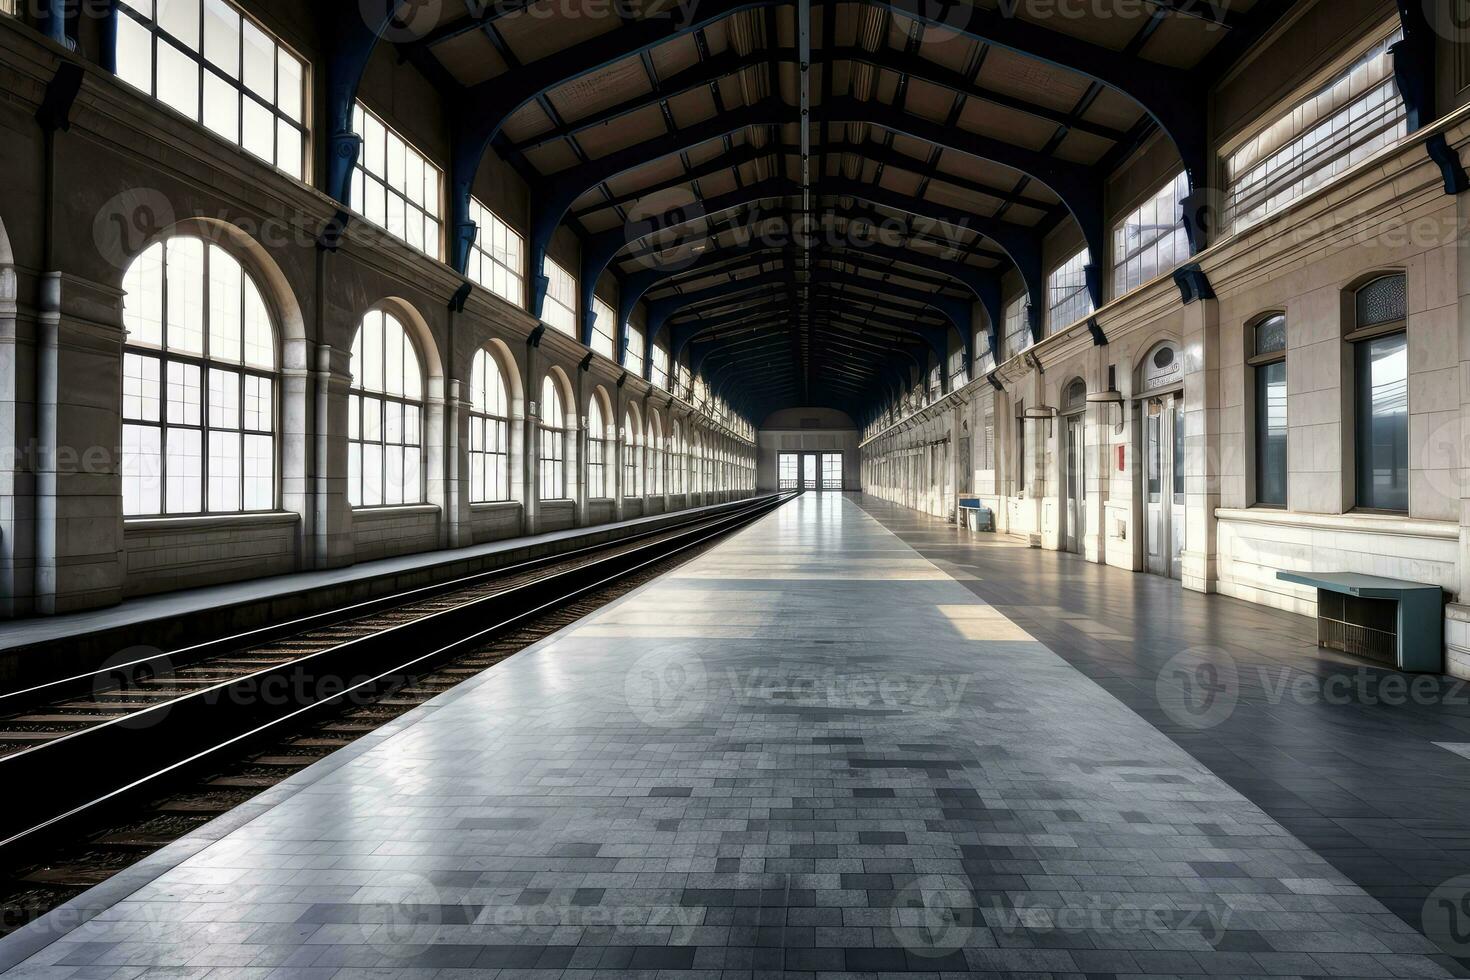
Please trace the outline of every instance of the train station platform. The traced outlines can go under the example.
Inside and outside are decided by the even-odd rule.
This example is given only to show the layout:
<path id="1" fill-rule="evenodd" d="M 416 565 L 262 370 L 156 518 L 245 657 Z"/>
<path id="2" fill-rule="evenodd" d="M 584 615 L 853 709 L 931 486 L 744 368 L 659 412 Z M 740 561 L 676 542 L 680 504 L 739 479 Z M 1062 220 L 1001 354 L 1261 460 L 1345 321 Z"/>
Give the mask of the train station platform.
<path id="1" fill-rule="evenodd" d="M 688 563 L 342 750 L 0 943 L 4 977 L 92 980 L 150 977 L 330 978 L 368 976 L 475 980 L 556 977 L 943 974 L 1410 977 L 1455 975 L 1456 963 L 1295 833 L 1040 638 L 1039 632 L 971 587 L 990 576 L 980 556 L 960 579 L 913 548 L 851 496 L 806 494 Z"/>
<path id="2" fill-rule="evenodd" d="M 111 607 L 6 622 L 0 630 L 0 690 L 14 690 L 100 668 L 119 653 L 136 658 L 139 647 L 167 651 L 189 644 L 223 637 L 366 601 L 580 548 L 612 542 L 723 513 L 751 502 L 753 497 L 608 523 L 525 535 L 460 547 L 380 558 L 337 568 L 316 569 L 131 598 Z"/>

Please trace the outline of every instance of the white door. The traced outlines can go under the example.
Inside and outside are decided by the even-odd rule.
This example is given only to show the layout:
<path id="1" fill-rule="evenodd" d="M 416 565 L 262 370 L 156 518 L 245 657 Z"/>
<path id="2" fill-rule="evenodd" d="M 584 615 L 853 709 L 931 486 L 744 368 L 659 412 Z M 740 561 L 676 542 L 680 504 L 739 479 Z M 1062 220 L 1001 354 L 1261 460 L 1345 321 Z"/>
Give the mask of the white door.
<path id="1" fill-rule="evenodd" d="M 1172 394 L 1152 398 L 1143 403 L 1143 485 L 1146 564 L 1149 573 L 1181 578 L 1185 523 L 1184 460 L 1184 425 L 1182 403 L 1178 396 Z"/>
<path id="2" fill-rule="evenodd" d="M 1064 502 L 1064 546 L 1067 551 L 1082 554 L 1086 522 L 1086 482 L 1085 415 L 1075 415 L 1067 418 L 1065 432 L 1066 444 L 1065 448 L 1066 476 L 1063 482 L 1066 498 Z"/>

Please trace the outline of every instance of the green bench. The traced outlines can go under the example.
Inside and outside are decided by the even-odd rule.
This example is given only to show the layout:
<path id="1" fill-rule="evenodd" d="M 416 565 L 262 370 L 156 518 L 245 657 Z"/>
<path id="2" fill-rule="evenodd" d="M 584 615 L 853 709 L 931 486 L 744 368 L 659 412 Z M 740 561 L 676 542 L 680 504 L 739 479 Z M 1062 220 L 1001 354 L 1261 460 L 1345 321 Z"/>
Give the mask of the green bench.
<path id="1" fill-rule="evenodd" d="M 1443 591 L 1437 586 L 1356 573 L 1304 573 L 1279 571 L 1278 580 L 1318 589 L 1318 645 L 1384 662 L 1404 671 L 1438 673 L 1443 671 Z"/>

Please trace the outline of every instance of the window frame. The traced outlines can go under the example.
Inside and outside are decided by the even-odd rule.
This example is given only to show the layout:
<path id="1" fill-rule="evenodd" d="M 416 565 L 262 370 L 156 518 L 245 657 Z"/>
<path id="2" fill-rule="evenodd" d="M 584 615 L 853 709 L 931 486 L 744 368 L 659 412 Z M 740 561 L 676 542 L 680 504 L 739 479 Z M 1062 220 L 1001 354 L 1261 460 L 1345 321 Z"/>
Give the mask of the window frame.
<path id="1" fill-rule="evenodd" d="M 1057 265 L 1047 276 L 1046 282 L 1047 296 L 1047 335 L 1051 336 L 1068 328 L 1090 316 L 1095 309 L 1087 283 L 1086 270 L 1092 263 L 1090 249 L 1085 246 Z M 1061 316 L 1069 314 L 1073 308 L 1083 311 L 1062 321 Z M 1076 276 L 1076 284 L 1062 280 Z"/>
<path id="2" fill-rule="evenodd" d="M 607 481 L 607 427 L 600 398 L 594 392 L 589 400 L 588 409 L 587 440 L 587 495 L 589 500 L 603 500 L 612 498 L 611 488 Z"/>
<path id="3" fill-rule="evenodd" d="M 579 341 L 577 302 L 577 282 L 572 273 L 548 255 L 543 258 L 544 273 L 547 279 L 547 288 L 543 303 L 541 319 L 552 328 L 565 335 Z M 559 297 L 563 287 L 567 294 L 565 298 Z"/>
<path id="4" fill-rule="evenodd" d="M 135 256 L 125 275 L 125 281 L 150 251 L 159 249 L 158 282 L 159 341 L 156 345 L 145 340 L 125 339 L 121 366 L 123 377 L 119 409 L 122 443 L 119 462 L 124 488 L 128 479 L 128 430 L 157 431 L 157 460 L 158 510 L 128 512 L 126 489 L 120 492 L 124 520 L 147 520 L 279 513 L 281 505 L 281 375 L 282 353 L 277 318 L 248 265 L 215 241 L 197 235 L 176 235 L 157 241 Z M 197 243 L 200 249 L 199 281 L 200 353 L 170 346 L 170 304 L 169 245 L 185 241 Z M 231 260 L 240 271 L 239 337 L 241 356 L 238 361 L 215 356 L 211 353 L 214 279 L 210 268 L 216 251 Z M 197 433 L 199 509 L 171 509 L 169 502 L 170 431 Z M 211 437 L 217 433 L 238 437 L 237 507 L 222 509 L 211 508 Z M 250 438 L 270 439 L 270 501 L 266 507 L 247 508 L 246 448 Z M 157 363 L 155 419 L 127 417 L 129 360 Z M 271 368 L 250 364 L 245 357 L 247 301 L 251 289 L 257 296 L 270 334 Z M 171 364 L 197 371 L 197 424 L 170 419 Z M 234 410 L 239 424 L 230 427 L 212 425 L 212 372 L 233 372 L 237 378 Z M 252 378 L 269 384 L 269 430 L 247 427 L 248 382 Z"/>
<path id="5" fill-rule="evenodd" d="M 312 158 L 311 108 L 313 87 L 311 62 L 258 19 L 232 0 L 195 0 L 197 42 L 191 45 L 158 20 L 158 0 L 146 0 L 153 13 L 144 13 L 141 0 L 119 0 L 116 5 L 117 28 L 113 34 L 113 64 L 118 78 L 156 102 L 294 180 L 310 184 L 309 162 Z M 161 96 L 159 45 L 163 45 L 192 62 L 196 75 L 193 115 Z M 225 5 L 241 20 L 236 34 L 235 78 L 206 54 L 209 19 L 208 7 L 211 2 Z M 272 43 L 271 100 L 267 100 L 245 81 L 246 63 L 247 23 Z M 139 26 L 149 37 L 149 88 L 145 91 L 122 66 L 124 37 L 129 23 Z M 210 78 L 229 87 L 236 98 L 234 109 L 235 137 L 227 135 L 205 120 Z M 252 102 L 270 114 L 272 157 L 268 160 L 246 145 L 246 108 Z M 300 67 L 300 98 L 296 118 L 280 107 L 283 53 Z M 294 170 L 280 166 L 282 126 L 295 130 L 300 141 Z"/>
<path id="6" fill-rule="evenodd" d="M 1181 213 L 1176 216 L 1172 224 L 1164 224 L 1156 212 L 1167 200 L 1173 208 L 1181 209 L 1189 192 L 1188 174 L 1181 170 L 1174 178 L 1164 184 L 1113 227 L 1113 299 L 1117 299 L 1138 288 L 1176 269 L 1190 258 L 1190 248 Z M 1130 248 L 1126 244 L 1130 224 L 1142 230 L 1146 227 L 1158 233 L 1146 243 Z M 1160 250 L 1165 239 L 1172 239 L 1174 244 L 1174 259 L 1165 262 Z M 1156 209 L 1155 220 L 1146 226 L 1143 220 L 1143 212 L 1150 208 Z M 1145 258 L 1152 251 L 1154 260 L 1153 274 L 1147 276 Z M 1130 272 L 1130 264 L 1138 262 L 1136 282 Z"/>
<path id="7" fill-rule="evenodd" d="M 1371 401 L 1364 401 L 1364 379 L 1367 368 L 1371 366 L 1366 356 L 1376 342 L 1389 338 L 1402 337 L 1406 363 L 1405 369 L 1404 422 L 1406 431 L 1411 416 L 1410 399 L 1410 373 L 1407 366 L 1408 346 L 1407 275 L 1405 271 L 1385 271 L 1371 275 L 1350 291 L 1352 326 L 1344 335 L 1344 342 L 1351 346 L 1351 398 L 1353 421 L 1353 484 L 1355 511 L 1402 516 L 1407 516 L 1412 506 L 1411 493 L 1412 465 L 1407 446 L 1407 430 L 1403 454 L 1402 479 L 1403 506 L 1382 506 L 1377 494 L 1365 493 L 1364 449 L 1365 445 L 1364 422 L 1373 418 Z M 1357 326 L 1358 298 L 1361 293 L 1380 282 L 1392 278 L 1403 279 L 1405 286 L 1405 307 L 1400 316 L 1362 327 Z"/>
<path id="8" fill-rule="evenodd" d="M 563 395 L 555 379 L 549 374 L 543 379 L 540 403 L 538 407 L 538 441 L 537 451 L 538 501 L 562 501 L 571 499 L 567 474 L 567 439 L 568 433 Z"/>
<path id="9" fill-rule="evenodd" d="M 444 255 L 444 204 L 445 182 L 444 172 L 429 155 L 421 150 L 359 99 L 353 106 L 353 130 L 363 141 L 353 168 L 351 198 L 353 208 L 365 220 L 394 238 L 434 260 L 442 262 Z M 404 163 L 406 181 L 409 153 L 418 159 L 421 174 L 426 180 L 429 175 L 437 177 L 432 195 L 423 187 L 425 202 L 415 202 L 407 193 L 390 186 L 392 166 L 387 154 L 394 140 L 401 144 L 405 150 Z M 367 156 L 370 145 L 367 122 L 370 118 L 383 132 L 383 174 L 375 173 L 368 168 Z M 408 213 L 411 208 L 419 213 L 422 235 L 425 221 L 432 222 L 432 251 L 427 241 L 416 245 L 407 232 Z M 370 181 L 383 189 L 382 221 L 368 210 L 367 193 Z M 405 225 L 402 234 L 392 227 L 394 198 L 402 204 Z"/>
<path id="10" fill-rule="evenodd" d="M 595 295 L 593 301 L 593 317 L 591 342 L 590 349 L 616 363 L 617 329 L 617 314 L 613 306 Z"/>
<path id="11" fill-rule="evenodd" d="M 1285 338 L 1280 349 L 1261 350 L 1260 331 L 1279 320 L 1285 333 L 1289 326 L 1285 312 L 1278 311 L 1261 315 L 1252 320 L 1247 327 L 1251 341 L 1251 353 L 1247 359 L 1247 366 L 1252 370 L 1254 423 L 1252 430 L 1253 442 L 1254 478 L 1252 482 L 1253 506 L 1274 509 L 1284 509 L 1288 506 L 1290 489 L 1289 456 L 1283 456 L 1279 478 L 1280 488 L 1279 500 L 1266 492 L 1267 478 L 1267 458 L 1270 448 L 1269 420 L 1271 416 L 1268 390 L 1273 384 L 1269 375 L 1276 372 L 1282 373 L 1279 382 L 1275 382 L 1284 393 L 1288 382 L 1285 373 L 1288 353 Z M 1283 455 L 1289 452 L 1290 433 L 1288 407 L 1284 404 L 1280 410 L 1284 419 Z"/>
<path id="12" fill-rule="evenodd" d="M 523 310 L 525 303 L 524 267 L 525 263 L 525 237 L 476 197 L 470 198 L 470 217 L 477 229 L 474 241 L 471 246 L 467 273 L 469 278 L 488 291 Z M 495 273 L 503 273 L 508 288 L 502 289 L 498 284 L 500 277 Z M 511 265 L 512 251 L 510 247 L 512 240 L 515 245 L 514 252 L 515 264 Z M 492 271 L 490 276 L 484 275 L 487 267 Z M 499 257 L 503 251 L 506 259 Z M 505 247 L 500 246 L 503 238 Z"/>
<path id="13" fill-rule="evenodd" d="M 472 373 L 472 398 L 469 414 L 470 436 L 468 453 L 471 480 L 470 499 L 471 504 L 510 502 L 514 500 L 511 461 L 511 392 L 501 361 L 486 347 L 476 351 Z M 493 370 L 503 407 L 504 414 L 496 414 L 494 400 L 488 397 L 489 386 L 480 383 Z M 490 490 L 492 473 L 497 477 L 495 490 Z M 493 441 L 488 437 L 492 432 L 498 436 Z"/>
<path id="14" fill-rule="evenodd" d="M 376 314 L 385 317 L 383 333 L 386 352 L 387 320 L 394 320 L 403 332 L 418 369 L 418 397 L 387 391 L 366 388 L 362 368 L 355 355 L 349 391 L 349 413 L 348 444 L 349 449 L 348 500 L 353 511 L 424 505 L 428 502 L 426 480 L 426 372 L 423 353 L 404 318 L 393 310 L 382 306 L 374 306 L 365 312 L 358 324 L 352 350 L 356 352 L 369 316 Z M 404 451 L 415 450 L 417 459 L 417 499 L 388 500 L 389 456 L 392 449 Z M 380 500 L 376 503 L 367 503 L 363 492 L 366 486 L 366 449 L 370 446 L 381 447 L 381 479 L 378 485 Z M 389 442 L 389 404 L 402 406 L 404 421 L 408 418 L 408 409 L 413 409 L 417 417 L 417 442 L 406 441 L 411 428 L 406 424 L 399 425 L 402 435 L 399 442 Z M 370 440 L 366 436 L 367 402 L 376 400 L 381 407 L 378 428 L 382 438 Z M 352 450 L 358 446 L 356 491 L 358 500 L 353 501 Z M 400 471 L 406 475 L 408 469 L 405 464 Z"/>

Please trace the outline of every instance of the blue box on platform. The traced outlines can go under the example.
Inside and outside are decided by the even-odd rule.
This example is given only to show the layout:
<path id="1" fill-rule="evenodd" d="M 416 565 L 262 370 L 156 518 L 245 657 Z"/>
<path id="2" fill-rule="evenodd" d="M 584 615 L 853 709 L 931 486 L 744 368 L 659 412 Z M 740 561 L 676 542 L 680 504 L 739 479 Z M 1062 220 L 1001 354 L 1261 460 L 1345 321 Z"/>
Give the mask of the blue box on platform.
<path id="1" fill-rule="evenodd" d="M 994 517 L 993 512 L 982 504 L 978 498 L 960 498 L 961 524 L 972 531 L 994 531 Z"/>

